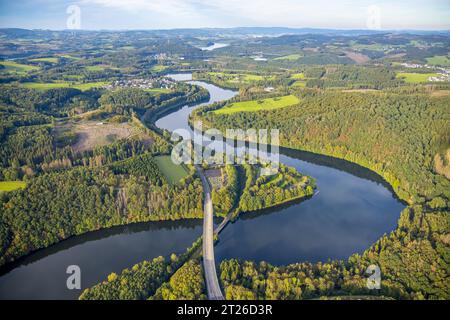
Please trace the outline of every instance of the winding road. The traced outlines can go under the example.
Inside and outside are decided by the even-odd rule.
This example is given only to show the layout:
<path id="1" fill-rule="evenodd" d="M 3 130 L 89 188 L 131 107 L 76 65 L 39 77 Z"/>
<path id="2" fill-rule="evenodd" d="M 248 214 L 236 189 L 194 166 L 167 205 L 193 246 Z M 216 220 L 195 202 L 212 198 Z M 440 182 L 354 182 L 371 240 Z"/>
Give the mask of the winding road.
<path id="1" fill-rule="evenodd" d="M 196 165 L 196 169 L 201 179 L 204 191 L 205 198 L 204 201 L 204 211 L 203 234 L 203 261 L 208 297 L 211 300 L 224 300 L 223 294 L 222 294 L 218 279 L 215 265 L 214 248 L 214 236 L 213 213 L 213 209 L 210 186 L 200 166 Z"/>

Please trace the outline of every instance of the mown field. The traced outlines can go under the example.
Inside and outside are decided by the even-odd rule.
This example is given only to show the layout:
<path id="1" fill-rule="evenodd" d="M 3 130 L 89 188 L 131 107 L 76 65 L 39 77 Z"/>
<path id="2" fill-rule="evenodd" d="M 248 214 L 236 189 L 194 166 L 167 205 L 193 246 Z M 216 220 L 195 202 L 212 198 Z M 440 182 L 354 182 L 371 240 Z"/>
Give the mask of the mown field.
<path id="1" fill-rule="evenodd" d="M 214 111 L 214 113 L 219 114 L 231 114 L 241 112 L 253 112 L 267 110 L 272 110 L 282 108 L 289 106 L 294 105 L 300 102 L 300 101 L 296 96 L 292 95 L 285 96 L 276 98 L 270 98 L 258 100 L 246 101 L 233 103 L 220 109 Z"/>
<path id="2" fill-rule="evenodd" d="M 302 73 L 295 73 L 291 75 L 290 78 L 293 79 L 297 80 L 301 80 L 305 79 L 305 75 Z"/>
<path id="3" fill-rule="evenodd" d="M 52 57 L 44 57 L 42 58 L 37 58 L 31 59 L 28 61 L 39 62 L 56 63 L 58 63 L 58 58 Z"/>
<path id="4" fill-rule="evenodd" d="M 0 61 L 0 65 L 4 65 L 5 69 L 0 69 L 0 71 L 4 71 L 14 73 L 22 74 L 26 73 L 30 71 L 39 70 L 39 67 L 23 64 L 18 63 L 11 61 Z"/>
<path id="5" fill-rule="evenodd" d="M 92 66 L 87 66 L 84 68 L 88 71 L 93 72 L 101 72 L 106 70 L 107 69 L 117 70 L 120 69 L 109 65 L 94 65 Z"/>
<path id="6" fill-rule="evenodd" d="M 167 93 L 171 91 L 170 89 L 162 88 L 150 88 L 148 89 L 144 89 L 144 91 L 145 91 L 153 93 Z"/>
<path id="7" fill-rule="evenodd" d="M 450 67 L 450 60 L 448 56 L 433 56 L 435 57 L 427 58 L 426 59 L 428 64 L 433 65 L 448 67 Z"/>
<path id="8" fill-rule="evenodd" d="M 159 157 L 155 157 L 155 161 L 159 169 L 163 174 L 165 176 L 169 183 L 173 185 L 178 183 L 181 179 L 185 178 L 188 174 L 188 173 L 187 169 L 183 166 L 174 164 L 170 156 L 157 156 Z"/>
<path id="9" fill-rule="evenodd" d="M 428 78 L 430 77 L 437 76 L 439 75 L 435 73 L 397 73 L 397 78 L 404 79 L 406 83 L 419 83 L 428 82 Z"/>
<path id="10" fill-rule="evenodd" d="M 155 65 L 150 69 L 155 72 L 160 72 L 165 70 L 169 67 L 162 65 Z"/>
<path id="11" fill-rule="evenodd" d="M 237 83 L 237 82 L 241 82 L 248 83 L 274 79 L 274 77 L 272 76 L 264 76 L 256 74 L 238 74 L 222 72 L 209 72 L 208 75 L 227 81 Z"/>
<path id="12" fill-rule="evenodd" d="M 20 86 L 31 89 L 44 90 L 48 90 L 58 88 L 71 88 L 78 89 L 84 91 L 89 89 L 102 87 L 108 84 L 108 82 L 91 82 L 83 83 L 61 82 L 53 82 L 45 83 L 31 82 L 27 82 L 25 83 L 21 83 Z"/>
<path id="13" fill-rule="evenodd" d="M 289 55 L 283 56 L 275 58 L 274 60 L 285 60 L 292 61 L 300 59 L 303 55 L 301 54 L 291 54 Z"/>
<path id="14" fill-rule="evenodd" d="M 22 189 L 26 187 L 26 182 L 20 181 L 0 181 L 0 192 L 6 192 L 15 190 L 20 189 Z"/>

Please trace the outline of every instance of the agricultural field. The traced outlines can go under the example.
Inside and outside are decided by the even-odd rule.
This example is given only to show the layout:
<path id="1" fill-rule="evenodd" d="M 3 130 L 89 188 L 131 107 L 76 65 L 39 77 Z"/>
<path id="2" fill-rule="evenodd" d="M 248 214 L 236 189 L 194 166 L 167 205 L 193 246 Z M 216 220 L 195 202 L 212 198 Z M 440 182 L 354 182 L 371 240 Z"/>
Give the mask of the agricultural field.
<path id="1" fill-rule="evenodd" d="M 296 81 L 290 86 L 294 87 L 298 87 L 302 88 L 306 87 L 306 82 L 304 81 L 302 81 L 298 80 L 300 81 Z"/>
<path id="2" fill-rule="evenodd" d="M 157 72 L 161 72 L 167 69 L 169 67 L 162 65 L 154 65 L 153 67 L 152 65 L 151 71 Z"/>
<path id="3" fill-rule="evenodd" d="M 25 74 L 28 72 L 37 70 L 41 69 L 39 68 L 40 67 L 23 64 L 18 63 L 11 61 L 0 61 L 0 65 L 4 66 L 5 68 L 4 69 L 0 69 L 0 71 L 4 72 L 6 71 L 7 72 L 19 74 Z"/>
<path id="4" fill-rule="evenodd" d="M 85 69 L 90 72 L 101 72 L 107 69 L 118 70 L 118 68 L 110 66 L 111 65 L 95 65 L 91 66 L 86 66 Z"/>
<path id="5" fill-rule="evenodd" d="M 26 187 L 26 182 L 20 181 L 0 181 L 0 192 L 7 192 L 19 189 L 22 189 Z"/>
<path id="6" fill-rule="evenodd" d="M 76 60 L 82 60 L 82 58 L 71 55 L 65 54 L 61 54 L 63 55 L 59 55 L 59 57 L 67 59 Z"/>
<path id="7" fill-rule="evenodd" d="M 428 78 L 430 77 L 437 76 L 439 75 L 435 73 L 406 73 L 400 72 L 402 73 L 397 73 L 397 78 L 404 79 L 406 83 L 419 83 L 428 82 Z"/>
<path id="8" fill-rule="evenodd" d="M 301 80 L 305 79 L 305 75 L 302 73 L 295 73 L 291 75 L 290 78 L 293 79 L 297 80 Z"/>
<path id="9" fill-rule="evenodd" d="M 445 67 L 450 67 L 450 61 L 449 56 L 433 56 L 435 57 L 427 58 L 426 57 L 427 62 L 429 65 L 433 65 Z"/>
<path id="10" fill-rule="evenodd" d="M 170 89 L 162 88 L 147 88 L 149 89 L 144 89 L 144 91 L 153 93 L 157 94 L 158 93 L 167 93 L 171 91 Z"/>
<path id="11" fill-rule="evenodd" d="M 59 59 L 55 57 L 44 57 L 42 58 L 36 58 L 28 60 L 30 61 L 35 62 L 39 62 L 56 63 L 54 64 L 58 63 Z"/>
<path id="12" fill-rule="evenodd" d="M 53 82 L 45 83 L 31 82 L 27 82 L 25 83 L 20 83 L 20 86 L 31 89 L 42 90 L 48 90 L 58 88 L 72 88 L 82 90 L 80 91 L 85 91 L 94 88 L 100 88 L 108 84 L 108 82 L 91 82 L 83 83 L 61 82 Z"/>
<path id="13" fill-rule="evenodd" d="M 185 178 L 188 174 L 188 170 L 182 165 L 178 165 L 172 162 L 171 156 L 159 156 L 154 158 L 156 163 L 157 163 L 158 167 L 163 174 L 166 178 L 169 183 L 173 185 L 178 183 L 181 179 Z"/>
<path id="14" fill-rule="evenodd" d="M 270 110 L 278 109 L 294 105 L 300 102 L 300 101 L 296 96 L 292 95 L 280 97 L 274 98 L 270 98 L 259 100 L 246 101 L 233 103 L 220 109 L 214 111 L 214 113 L 219 114 L 231 114 L 241 112 L 252 112 Z"/>
<path id="15" fill-rule="evenodd" d="M 209 72 L 208 75 L 212 76 L 224 81 L 232 83 L 249 83 L 267 80 L 272 80 L 276 77 L 272 76 L 264 76 L 256 74 L 239 74 L 220 72 Z"/>
<path id="16" fill-rule="evenodd" d="M 283 60 L 294 61 L 299 59 L 304 56 L 301 54 L 291 54 L 289 55 L 278 57 L 272 60 Z"/>

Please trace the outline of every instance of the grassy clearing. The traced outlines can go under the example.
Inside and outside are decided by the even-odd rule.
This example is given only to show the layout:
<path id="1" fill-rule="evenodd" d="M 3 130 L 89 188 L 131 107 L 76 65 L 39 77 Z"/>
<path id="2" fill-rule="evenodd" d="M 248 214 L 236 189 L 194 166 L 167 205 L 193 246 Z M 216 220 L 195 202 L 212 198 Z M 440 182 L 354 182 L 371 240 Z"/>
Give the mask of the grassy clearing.
<path id="1" fill-rule="evenodd" d="M 433 56 L 435 57 L 427 58 L 426 59 L 428 64 L 433 65 L 448 67 L 450 67 L 450 60 L 448 56 Z"/>
<path id="2" fill-rule="evenodd" d="M 80 57 L 76 57 L 71 55 L 65 54 L 61 55 L 58 56 L 60 57 L 73 60 L 81 60 L 81 58 Z"/>
<path id="3" fill-rule="evenodd" d="M 101 72 L 107 69 L 115 70 L 119 70 L 119 68 L 108 65 L 95 65 L 91 66 L 86 66 L 85 69 L 90 72 Z"/>
<path id="4" fill-rule="evenodd" d="M 39 62 L 56 63 L 58 63 L 59 59 L 55 57 L 45 57 L 43 58 L 39 58 L 31 59 L 28 61 Z"/>
<path id="5" fill-rule="evenodd" d="M 154 65 L 153 67 L 152 65 L 151 71 L 157 72 L 161 72 L 167 69 L 168 67 L 169 66 L 159 65 Z"/>
<path id="6" fill-rule="evenodd" d="M 305 75 L 302 73 L 296 73 L 294 74 L 293 74 L 289 77 L 292 79 L 299 80 L 303 80 L 305 79 Z"/>
<path id="7" fill-rule="evenodd" d="M 1 70 L 13 73 L 23 74 L 32 71 L 39 70 L 40 68 L 39 67 L 23 64 L 18 63 L 11 61 L 0 61 L 0 65 L 2 65 L 6 68 Z"/>
<path id="8" fill-rule="evenodd" d="M 230 83 L 249 83 L 262 81 L 267 80 L 271 80 L 275 79 L 275 76 L 264 76 L 256 74 L 243 74 L 245 73 L 238 74 L 222 72 L 208 72 L 208 75 L 216 78 L 219 80 L 224 81 Z"/>
<path id="9" fill-rule="evenodd" d="M 437 76 L 439 75 L 435 73 L 397 73 L 397 78 L 399 78 L 404 79 L 406 83 L 419 83 L 428 82 L 428 78 L 430 77 Z"/>
<path id="10" fill-rule="evenodd" d="M 42 90 L 48 90 L 58 88 L 71 88 L 78 89 L 82 91 L 84 91 L 88 90 L 92 88 L 99 88 L 104 86 L 108 84 L 108 82 L 97 82 L 79 83 L 63 82 L 43 83 L 31 82 L 28 82 L 19 84 L 23 87 L 31 89 Z"/>
<path id="11" fill-rule="evenodd" d="M 292 61 L 300 59 L 300 58 L 304 56 L 300 54 L 292 54 L 288 55 L 275 58 L 274 60 L 287 60 Z"/>
<path id="12" fill-rule="evenodd" d="M 183 166 L 174 164 L 171 158 L 171 156 L 159 156 L 155 158 L 155 161 L 159 169 L 164 176 L 165 176 L 169 183 L 173 185 L 177 183 L 182 179 L 188 175 L 188 173 L 187 169 Z"/>
<path id="13" fill-rule="evenodd" d="M 295 87 L 302 87 L 302 88 L 306 87 L 306 82 L 304 81 L 296 81 L 290 86 Z"/>
<path id="14" fill-rule="evenodd" d="M 233 103 L 220 109 L 214 111 L 214 113 L 219 114 L 230 114 L 240 112 L 254 112 L 258 111 L 279 109 L 285 107 L 297 104 L 300 100 L 296 96 L 292 95 L 280 97 L 274 98 L 270 98 L 259 100 L 246 101 Z"/>
<path id="15" fill-rule="evenodd" d="M 167 93 L 171 91 L 170 89 L 162 88 L 150 88 L 148 89 L 144 89 L 144 91 L 145 91 L 153 93 Z"/>
<path id="16" fill-rule="evenodd" d="M 20 181 L 0 181 L 0 192 L 6 192 L 15 190 L 20 189 L 22 189 L 26 187 L 26 182 Z"/>

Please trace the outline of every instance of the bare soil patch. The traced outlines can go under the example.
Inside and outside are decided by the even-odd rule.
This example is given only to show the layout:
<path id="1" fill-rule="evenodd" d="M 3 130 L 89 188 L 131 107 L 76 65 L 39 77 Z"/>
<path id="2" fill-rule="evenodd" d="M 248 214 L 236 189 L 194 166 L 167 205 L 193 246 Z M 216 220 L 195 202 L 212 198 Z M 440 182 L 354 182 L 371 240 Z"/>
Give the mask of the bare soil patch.
<path id="1" fill-rule="evenodd" d="M 153 142 L 151 138 L 140 130 L 127 122 L 121 123 L 114 123 L 90 121 L 85 121 L 78 123 L 70 122 L 56 128 L 56 132 L 66 132 L 70 130 L 72 133 L 76 134 L 76 141 L 72 145 L 74 152 L 80 152 L 94 149 L 94 148 L 111 144 L 120 139 L 127 139 L 133 137 L 143 141 L 146 144 L 150 144 Z"/>
<path id="2" fill-rule="evenodd" d="M 353 60 L 354 61 L 358 64 L 363 64 L 369 61 L 370 59 L 369 57 L 363 54 L 355 52 L 347 51 L 345 53 L 347 57 Z"/>

